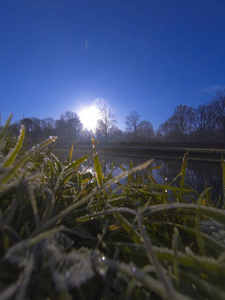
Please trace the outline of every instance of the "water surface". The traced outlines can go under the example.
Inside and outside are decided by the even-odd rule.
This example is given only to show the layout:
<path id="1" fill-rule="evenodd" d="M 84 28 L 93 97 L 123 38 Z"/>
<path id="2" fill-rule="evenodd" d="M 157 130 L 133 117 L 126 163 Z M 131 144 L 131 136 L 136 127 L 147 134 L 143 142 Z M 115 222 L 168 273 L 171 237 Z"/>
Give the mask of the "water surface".
<path id="1" fill-rule="evenodd" d="M 154 159 L 151 165 L 153 169 L 153 176 L 157 183 L 168 183 L 179 184 L 179 177 L 174 181 L 177 176 L 181 170 L 183 156 L 171 159 L 160 157 L 145 156 L 145 157 L 139 156 L 130 156 L 129 153 L 122 155 L 103 154 L 99 152 L 99 157 L 102 167 L 103 172 L 105 176 L 113 169 L 113 174 L 116 175 L 123 170 L 121 166 L 126 169 L 130 168 L 132 161 L 133 167 L 143 163 L 152 158 Z M 218 202 L 222 203 L 222 167 L 220 162 L 195 160 L 188 160 L 186 169 L 185 184 L 200 193 L 202 193 L 205 189 L 210 187 L 211 189 L 209 193 L 212 202 L 215 206 Z M 73 159 L 79 158 L 91 152 L 77 151 L 75 149 Z M 69 151 L 60 152 L 60 157 L 67 158 Z M 92 165 L 92 161 L 88 160 L 85 165 Z M 153 168 L 157 166 L 161 166 L 158 170 Z"/>

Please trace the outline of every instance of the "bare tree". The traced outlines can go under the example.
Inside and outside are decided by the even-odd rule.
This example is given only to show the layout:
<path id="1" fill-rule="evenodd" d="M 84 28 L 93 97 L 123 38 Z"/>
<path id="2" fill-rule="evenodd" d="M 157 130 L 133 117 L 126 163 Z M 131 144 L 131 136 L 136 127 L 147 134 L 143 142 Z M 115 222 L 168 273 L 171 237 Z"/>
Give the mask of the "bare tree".
<path id="1" fill-rule="evenodd" d="M 110 130 L 114 127 L 116 123 L 116 119 L 114 115 L 115 114 L 112 114 L 109 108 L 106 103 L 104 103 L 100 106 L 99 111 L 100 118 L 97 122 L 97 130 L 101 132 L 104 136 L 105 138 L 105 142 L 108 143 L 108 136 L 110 132 Z"/>
<path id="2" fill-rule="evenodd" d="M 187 140 L 194 131 L 195 129 L 195 115 L 192 107 L 190 107 L 186 105 L 181 105 L 177 106 L 172 116 L 166 121 L 159 126 L 158 132 L 158 136 L 161 134 L 166 140 L 175 141 L 182 141 Z"/>
<path id="3" fill-rule="evenodd" d="M 56 135 L 61 136 L 65 135 L 67 130 L 66 129 L 66 122 L 62 116 L 61 117 L 61 118 L 57 120 L 56 120 L 55 124 L 56 128 Z"/>
<path id="4" fill-rule="evenodd" d="M 18 121 L 16 122 L 15 122 L 12 124 L 10 124 L 9 129 L 10 135 L 13 137 L 18 137 L 20 130 L 20 122 Z"/>
<path id="5" fill-rule="evenodd" d="M 213 105 L 207 105 L 203 104 L 205 105 L 201 105 L 196 109 L 194 111 L 194 137 L 196 137 L 197 138 L 199 142 L 208 141 L 212 139 L 214 134 L 215 128 L 215 121 L 214 110 L 212 106 Z"/>
<path id="6" fill-rule="evenodd" d="M 48 117 L 41 120 L 41 126 L 43 133 L 44 137 L 47 137 L 51 135 L 55 135 L 55 120 L 52 118 Z"/>
<path id="7" fill-rule="evenodd" d="M 116 126 L 112 126 L 110 130 L 110 140 L 114 142 L 119 142 L 124 141 L 125 137 L 125 136 L 122 130 L 121 130 Z"/>
<path id="8" fill-rule="evenodd" d="M 152 123 L 148 121 L 144 120 L 145 121 L 141 121 L 138 125 L 138 136 L 139 136 L 141 140 L 143 140 L 147 141 L 153 138 L 154 136 L 154 131 Z"/>
<path id="9" fill-rule="evenodd" d="M 169 119 L 161 124 L 160 125 L 157 131 L 157 136 L 163 139 L 168 140 L 170 136 L 172 128 L 171 123 L 170 117 Z"/>
<path id="10" fill-rule="evenodd" d="M 20 124 L 24 126 L 26 130 L 26 134 L 29 135 L 29 133 L 32 133 L 33 129 L 33 123 L 32 118 L 23 118 L 20 122 Z"/>
<path id="11" fill-rule="evenodd" d="M 135 111 L 133 111 L 126 117 L 125 122 L 126 126 L 127 126 L 126 128 L 127 132 L 132 134 L 135 140 L 136 139 L 137 139 L 138 130 L 138 126 L 140 118 L 140 115 Z"/>
<path id="12" fill-rule="evenodd" d="M 76 113 L 70 111 L 66 111 L 64 115 L 62 115 L 62 117 L 66 122 L 66 129 L 68 134 L 72 134 L 76 136 L 81 129 L 82 129 L 82 125 L 78 116 Z"/>
<path id="13" fill-rule="evenodd" d="M 174 113 L 170 119 L 170 124 L 172 128 L 173 133 L 176 137 L 176 138 L 180 140 L 184 140 L 193 132 L 194 128 L 193 129 L 194 117 L 193 108 L 186 105 L 181 105 L 177 106 L 174 112 Z"/>
<path id="14" fill-rule="evenodd" d="M 58 120 L 56 120 L 56 124 L 57 134 L 68 141 L 74 141 L 78 136 L 82 128 L 82 125 L 78 116 L 76 113 L 69 111 L 68 111 L 64 114 L 60 116 L 62 117 Z"/>
<path id="15" fill-rule="evenodd" d="M 213 108 L 213 110 L 214 122 L 216 126 L 216 130 L 221 138 L 225 141 L 225 90 L 218 92 L 215 99 L 211 104 Z"/>
<path id="16" fill-rule="evenodd" d="M 41 137 L 41 120 L 37 118 L 33 117 L 34 118 L 24 118 L 20 121 L 20 125 L 24 125 L 26 130 L 26 136 L 29 142 L 33 142 L 32 143 L 40 141 Z"/>

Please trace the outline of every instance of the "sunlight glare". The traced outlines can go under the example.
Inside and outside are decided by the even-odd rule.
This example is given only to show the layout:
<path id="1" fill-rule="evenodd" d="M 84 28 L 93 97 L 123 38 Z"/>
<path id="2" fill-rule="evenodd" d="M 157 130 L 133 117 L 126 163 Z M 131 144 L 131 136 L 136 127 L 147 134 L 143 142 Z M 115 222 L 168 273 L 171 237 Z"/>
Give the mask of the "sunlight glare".
<path id="1" fill-rule="evenodd" d="M 94 105 L 92 105 L 92 106 L 84 108 L 83 109 L 80 113 L 79 115 L 81 122 L 82 123 L 84 128 L 90 130 L 95 131 L 97 125 L 97 121 L 99 118 L 99 112 L 98 108 Z"/>

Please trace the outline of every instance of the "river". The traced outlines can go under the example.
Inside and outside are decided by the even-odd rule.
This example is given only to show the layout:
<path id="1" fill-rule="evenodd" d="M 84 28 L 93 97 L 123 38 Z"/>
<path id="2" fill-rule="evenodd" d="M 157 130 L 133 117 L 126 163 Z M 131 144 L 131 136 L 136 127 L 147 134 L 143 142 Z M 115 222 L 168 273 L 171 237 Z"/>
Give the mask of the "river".
<path id="1" fill-rule="evenodd" d="M 129 150 L 126 155 L 115 155 L 103 153 L 100 150 L 99 157 L 105 177 L 112 168 L 112 162 L 113 164 L 113 174 L 116 175 L 122 171 L 121 165 L 124 169 L 129 169 L 131 160 L 134 166 L 141 164 L 152 158 L 154 159 L 151 165 L 153 174 L 153 177 L 157 183 L 163 183 L 166 181 L 169 185 L 172 181 L 174 185 L 179 184 L 180 177 L 174 180 L 181 170 L 182 162 L 182 155 L 176 158 L 165 158 L 161 156 L 151 157 L 151 155 L 147 156 L 135 155 L 129 155 Z M 211 203 L 216 206 L 217 204 L 222 205 L 223 194 L 222 181 L 222 169 L 221 162 L 217 161 L 209 161 L 188 159 L 187 162 L 185 180 L 185 184 L 200 193 L 202 193 L 205 189 L 210 187 L 209 195 L 211 198 Z M 76 159 L 87 154 L 86 149 L 83 151 L 74 151 L 73 159 Z M 62 158 L 68 157 L 68 151 L 59 151 L 61 159 Z M 57 151 L 55 151 L 56 155 Z"/>

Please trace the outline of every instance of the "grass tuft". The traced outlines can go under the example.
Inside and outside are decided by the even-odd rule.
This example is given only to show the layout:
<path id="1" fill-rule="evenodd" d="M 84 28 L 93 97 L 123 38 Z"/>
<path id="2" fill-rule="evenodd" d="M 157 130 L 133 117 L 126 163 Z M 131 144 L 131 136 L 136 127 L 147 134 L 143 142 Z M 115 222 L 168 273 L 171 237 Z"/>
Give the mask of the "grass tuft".
<path id="1" fill-rule="evenodd" d="M 158 184 L 153 175 L 152 159 L 135 168 L 131 163 L 128 171 L 121 165 L 121 172 L 114 177 L 112 172 L 103 175 L 95 141 L 89 154 L 72 162 L 73 145 L 69 152 L 67 161 L 62 161 L 50 152 L 56 137 L 52 137 L 26 151 L 22 147 L 25 141 L 25 131 L 23 127 L 16 143 L 6 143 L 6 139 L 11 116 L 0 134 L 0 299 L 139 299 L 225 299 L 225 249 L 224 236 L 217 240 L 211 232 L 210 227 L 220 225 L 224 232 L 225 220 L 225 210 L 209 206 L 211 201 L 206 201 L 209 186 L 200 195 L 185 184 L 185 175 L 188 155 L 184 156 L 180 172 L 176 178 L 180 177 L 180 185 L 176 187 L 175 182 Z M 223 187 L 225 180 L 225 167 L 222 159 Z M 209 228 L 202 232 L 202 223 Z M 91 165 L 86 166 L 86 161 L 92 161 Z"/>

